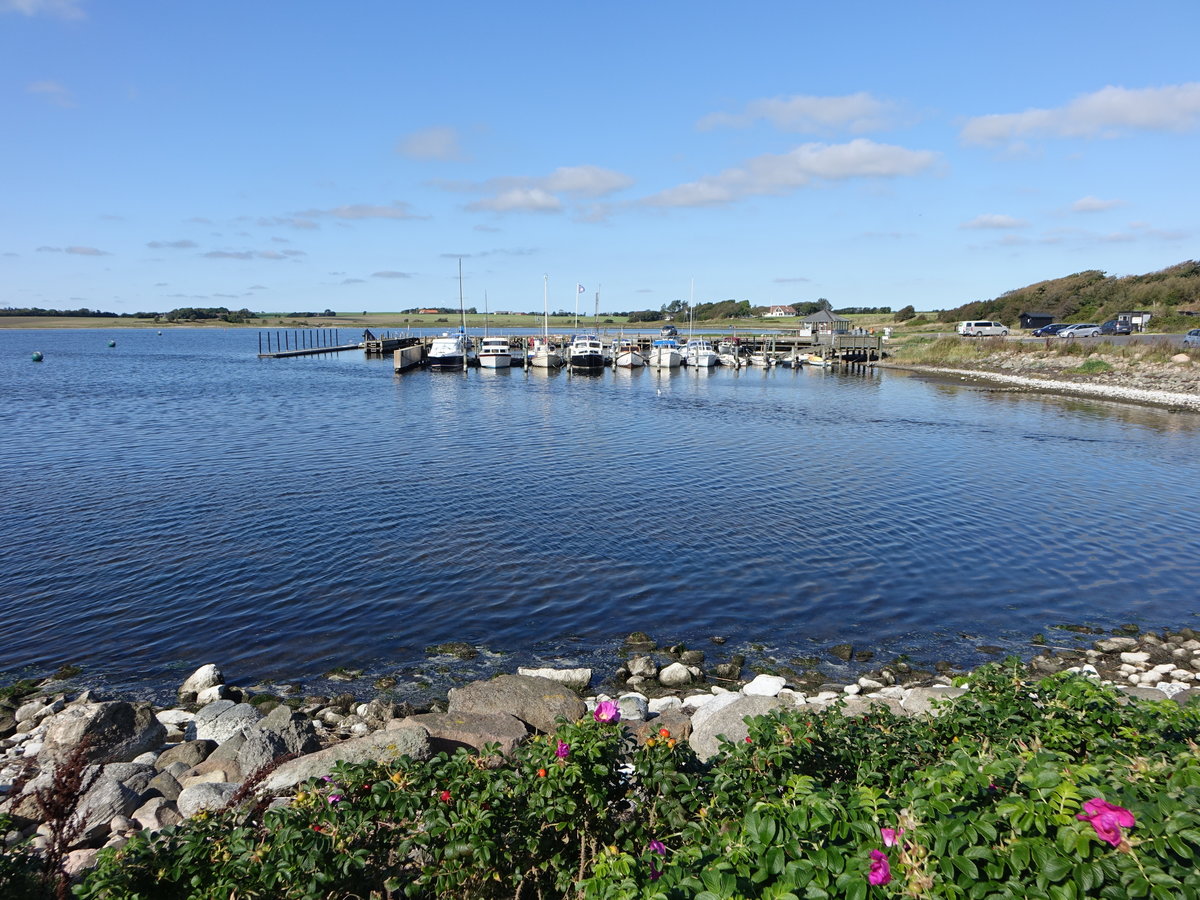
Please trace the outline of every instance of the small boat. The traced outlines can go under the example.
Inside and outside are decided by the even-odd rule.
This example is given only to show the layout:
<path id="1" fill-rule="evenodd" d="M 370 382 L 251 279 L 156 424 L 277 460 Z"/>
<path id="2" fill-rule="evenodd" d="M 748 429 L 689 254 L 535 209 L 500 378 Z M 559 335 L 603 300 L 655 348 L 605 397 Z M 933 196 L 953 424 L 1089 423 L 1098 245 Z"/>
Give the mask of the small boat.
<path id="1" fill-rule="evenodd" d="M 568 363 L 571 369 L 577 371 L 599 372 L 605 368 L 606 362 L 603 344 L 596 334 L 588 333 L 574 335 L 568 349 Z"/>
<path id="2" fill-rule="evenodd" d="M 757 351 L 750 354 L 748 358 L 747 364 L 751 366 L 768 368 L 775 364 L 775 359 L 772 355 L 765 351 Z"/>
<path id="3" fill-rule="evenodd" d="M 478 362 L 481 367 L 495 369 L 511 367 L 512 357 L 510 344 L 507 338 L 499 337 L 483 337 L 478 354 Z"/>
<path id="4" fill-rule="evenodd" d="M 622 368 L 639 368 L 645 365 L 646 361 L 639 347 L 631 338 L 618 338 L 612 342 L 611 351 L 615 366 Z"/>
<path id="5" fill-rule="evenodd" d="M 673 338 L 661 338 L 653 340 L 648 361 L 649 366 L 655 368 L 678 368 L 681 363 L 681 356 L 678 341 Z"/>
<path id="6" fill-rule="evenodd" d="M 425 360 L 426 367 L 434 369 L 460 371 L 466 367 L 476 364 L 477 356 L 472 340 L 461 330 L 457 332 L 446 332 L 434 339 Z"/>
<path id="7" fill-rule="evenodd" d="M 544 337 L 535 337 L 531 339 L 527 353 L 526 364 L 534 368 L 556 369 L 565 365 L 565 359 L 555 343 Z"/>
<path id="8" fill-rule="evenodd" d="M 785 368 L 798 368 L 803 365 L 808 363 L 808 354 L 804 354 L 794 350 L 793 352 L 777 360 L 778 365 Z"/>
<path id="9" fill-rule="evenodd" d="M 817 367 L 830 367 L 832 364 L 830 360 L 815 354 L 808 354 L 806 358 L 806 364 Z"/>
<path id="10" fill-rule="evenodd" d="M 706 368 L 718 365 L 719 358 L 710 341 L 705 339 L 690 339 L 682 350 L 682 361 L 684 365 Z"/>
<path id="11" fill-rule="evenodd" d="M 739 346 L 737 338 L 723 340 L 717 345 L 718 360 L 721 365 L 735 368 L 739 368 L 746 363 L 739 351 Z"/>

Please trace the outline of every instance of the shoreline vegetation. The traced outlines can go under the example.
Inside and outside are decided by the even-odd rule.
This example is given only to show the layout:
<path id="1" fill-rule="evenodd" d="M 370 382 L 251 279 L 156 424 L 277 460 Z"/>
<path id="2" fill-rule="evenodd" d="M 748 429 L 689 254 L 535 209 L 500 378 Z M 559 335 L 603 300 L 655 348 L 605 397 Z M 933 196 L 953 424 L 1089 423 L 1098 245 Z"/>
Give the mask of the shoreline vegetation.
<path id="1" fill-rule="evenodd" d="M 848 683 L 802 687 L 784 675 L 720 672 L 679 647 L 660 647 L 643 632 L 625 638 L 623 663 L 595 693 L 591 669 L 528 669 L 461 686 L 428 710 L 344 697 L 261 697 L 228 683 L 216 665 L 203 666 L 181 684 L 175 702 L 162 707 L 70 693 L 61 679 L 0 690 L 0 894 L 13 899 L 75 896 L 88 900 L 155 898 L 604 898 L 987 898 L 1176 897 L 1200 895 L 1200 642 L 1190 627 L 1150 633 L 1129 624 L 1110 633 L 1080 627 L 1090 642 L 1073 648 L 1042 647 L 1027 663 L 1013 657 L 953 677 L 885 664 Z"/>

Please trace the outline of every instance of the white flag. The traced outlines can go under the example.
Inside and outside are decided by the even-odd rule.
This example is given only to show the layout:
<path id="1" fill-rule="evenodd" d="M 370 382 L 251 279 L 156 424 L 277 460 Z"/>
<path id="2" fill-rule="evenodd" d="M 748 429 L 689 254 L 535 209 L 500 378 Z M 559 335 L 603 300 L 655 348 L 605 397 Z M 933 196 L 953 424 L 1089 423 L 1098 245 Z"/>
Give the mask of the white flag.
<path id="1" fill-rule="evenodd" d="M 582 294 L 585 290 L 584 286 L 580 284 L 577 284 L 577 292 Z"/>

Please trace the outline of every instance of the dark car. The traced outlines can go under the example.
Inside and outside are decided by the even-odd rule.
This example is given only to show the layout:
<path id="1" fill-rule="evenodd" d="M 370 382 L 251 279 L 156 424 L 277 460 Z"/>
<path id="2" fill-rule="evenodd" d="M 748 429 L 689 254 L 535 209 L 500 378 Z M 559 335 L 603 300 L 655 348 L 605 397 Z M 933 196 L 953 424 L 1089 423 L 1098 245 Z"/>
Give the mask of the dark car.
<path id="1" fill-rule="evenodd" d="M 1031 335 L 1036 337 L 1047 336 L 1047 337 L 1056 335 L 1061 330 L 1068 327 L 1068 323 L 1059 322 L 1046 325 L 1032 331 Z"/>
<path id="2" fill-rule="evenodd" d="M 1100 333 L 1103 335 L 1127 335 L 1131 333 L 1132 329 L 1128 322 L 1114 320 L 1105 321 L 1100 327 Z"/>
<path id="3" fill-rule="evenodd" d="M 678 335 L 678 331 L 676 327 L 668 324 L 661 327 L 660 334 L 663 337 L 673 337 Z"/>

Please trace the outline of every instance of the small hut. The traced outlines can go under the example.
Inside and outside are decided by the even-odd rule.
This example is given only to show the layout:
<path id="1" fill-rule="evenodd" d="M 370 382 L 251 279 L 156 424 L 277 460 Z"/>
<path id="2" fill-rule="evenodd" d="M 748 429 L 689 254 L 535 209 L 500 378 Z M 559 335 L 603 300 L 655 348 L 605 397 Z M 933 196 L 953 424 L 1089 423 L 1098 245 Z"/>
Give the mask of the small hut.
<path id="1" fill-rule="evenodd" d="M 850 320 L 838 315 L 827 309 L 822 309 L 804 318 L 802 322 L 809 327 L 814 334 L 844 334 L 850 331 Z"/>
<path id="2" fill-rule="evenodd" d="M 1023 312 L 1018 315 L 1021 329 L 1035 329 L 1043 327 L 1052 323 L 1056 317 L 1052 313 L 1040 312 Z"/>

